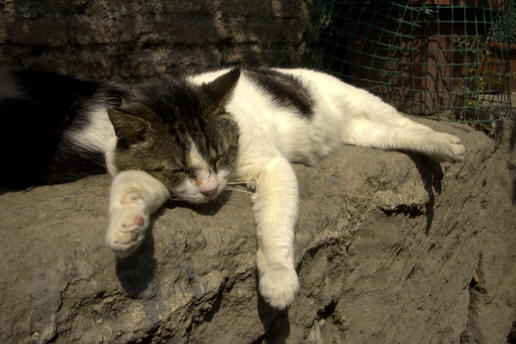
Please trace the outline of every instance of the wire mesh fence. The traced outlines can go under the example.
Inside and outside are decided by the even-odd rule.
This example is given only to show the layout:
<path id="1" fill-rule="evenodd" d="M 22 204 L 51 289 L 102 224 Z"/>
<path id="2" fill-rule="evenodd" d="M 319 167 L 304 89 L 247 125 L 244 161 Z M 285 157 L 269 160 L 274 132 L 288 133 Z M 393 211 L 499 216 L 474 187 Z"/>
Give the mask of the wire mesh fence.
<path id="1" fill-rule="evenodd" d="M 511 42 L 516 44 L 516 1 L 486 0 L 423 0 L 417 1 L 403 0 L 349 1 L 329 0 L 324 8 L 312 38 L 307 57 L 313 67 L 332 73 L 353 84 L 363 87 L 380 96 L 403 111 L 419 115 L 438 115 L 453 120 L 482 122 L 496 120 L 510 115 L 511 99 L 511 76 L 509 56 Z"/>

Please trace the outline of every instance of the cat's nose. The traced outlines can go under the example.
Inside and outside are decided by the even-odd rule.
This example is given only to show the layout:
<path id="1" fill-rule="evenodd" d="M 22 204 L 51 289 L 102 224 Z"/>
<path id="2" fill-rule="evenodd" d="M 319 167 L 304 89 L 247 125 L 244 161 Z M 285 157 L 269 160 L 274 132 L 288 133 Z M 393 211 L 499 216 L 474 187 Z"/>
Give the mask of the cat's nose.
<path id="1" fill-rule="evenodd" d="M 208 198 L 212 198 L 217 195 L 218 183 L 216 177 L 212 174 L 210 170 L 200 170 L 197 174 L 194 180 L 195 184 L 199 187 L 199 192 L 204 196 Z"/>

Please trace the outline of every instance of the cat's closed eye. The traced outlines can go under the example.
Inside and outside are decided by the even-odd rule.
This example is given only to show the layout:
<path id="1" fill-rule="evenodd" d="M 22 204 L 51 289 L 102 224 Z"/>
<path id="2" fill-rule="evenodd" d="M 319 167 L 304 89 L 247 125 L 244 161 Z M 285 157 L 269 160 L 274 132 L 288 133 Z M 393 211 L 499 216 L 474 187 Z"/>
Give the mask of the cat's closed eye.
<path id="1" fill-rule="evenodd" d="M 236 153 L 235 149 L 230 149 L 223 153 L 219 154 L 213 159 L 212 164 L 216 169 L 220 169 L 222 168 L 229 167 L 232 163 L 235 158 Z"/>
<path id="2" fill-rule="evenodd" d="M 192 174 L 190 170 L 190 169 L 182 167 L 174 168 L 167 167 L 166 165 L 157 165 L 159 166 L 154 166 L 146 169 L 147 172 L 160 174 L 166 177 L 191 176 L 190 175 Z"/>
<path id="3" fill-rule="evenodd" d="M 186 168 L 169 168 L 171 169 L 166 169 L 166 172 L 171 175 L 184 175 L 191 176 L 193 172 L 190 169 Z"/>
<path id="4" fill-rule="evenodd" d="M 219 154 L 215 156 L 216 157 L 212 159 L 211 164 L 213 166 L 218 168 L 221 166 L 219 166 L 221 162 L 224 157 L 224 154 Z"/>
<path id="5" fill-rule="evenodd" d="M 166 166 L 162 165 L 160 166 L 153 167 L 148 169 L 149 172 L 162 172 Z"/>

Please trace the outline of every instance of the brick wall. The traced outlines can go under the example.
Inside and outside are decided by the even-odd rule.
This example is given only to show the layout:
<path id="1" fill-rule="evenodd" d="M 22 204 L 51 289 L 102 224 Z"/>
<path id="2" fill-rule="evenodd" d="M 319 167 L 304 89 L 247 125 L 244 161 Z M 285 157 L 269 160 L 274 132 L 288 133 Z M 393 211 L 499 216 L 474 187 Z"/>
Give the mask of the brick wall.
<path id="1" fill-rule="evenodd" d="M 290 66 L 299 65 L 305 44 L 305 38 L 315 14 L 313 1 L 309 0 L 176 0 L 172 1 L 142 0 L 123 1 L 119 0 L 0 0 L 0 65 L 12 68 L 33 68 L 57 71 L 68 74 L 117 80 L 129 80 L 155 76 L 166 73 L 193 72 L 224 65 L 273 65 Z"/>

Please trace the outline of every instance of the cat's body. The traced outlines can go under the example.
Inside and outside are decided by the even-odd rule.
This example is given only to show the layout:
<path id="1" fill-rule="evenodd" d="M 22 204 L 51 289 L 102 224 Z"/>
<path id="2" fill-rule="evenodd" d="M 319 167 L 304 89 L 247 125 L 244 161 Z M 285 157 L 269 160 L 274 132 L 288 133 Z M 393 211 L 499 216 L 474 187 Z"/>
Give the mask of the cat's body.
<path id="1" fill-rule="evenodd" d="M 69 141 L 68 146 L 93 153 L 91 157 L 103 153 L 109 172 L 114 178 L 111 192 L 110 221 L 106 242 L 119 255 L 128 255 L 141 244 L 152 213 L 171 197 L 195 203 L 204 203 L 217 197 L 230 184 L 242 182 L 256 191 L 253 197 L 258 241 L 257 264 L 260 277 L 259 288 L 266 300 L 275 307 L 284 308 L 292 302 L 299 287 L 294 265 L 293 242 L 298 205 L 298 187 L 290 161 L 312 164 L 340 145 L 347 144 L 377 148 L 410 150 L 425 154 L 439 161 L 462 161 L 465 148 L 457 137 L 431 130 L 400 115 L 394 108 L 367 92 L 346 84 L 327 74 L 305 69 L 282 69 L 243 71 L 226 69 L 188 77 L 180 80 L 161 81 L 129 90 L 97 83 L 96 92 L 85 97 L 78 115 L 80 126 L 72 125 L 62 130 L 61 142 Z M 11 86 L 0 89 L 0 113 L 5 112 L 6 100 L 21 99 L 27 96 L 15 73 L 9 77 Z M 46 181 L 57 181 L 55 176 Z"/>

